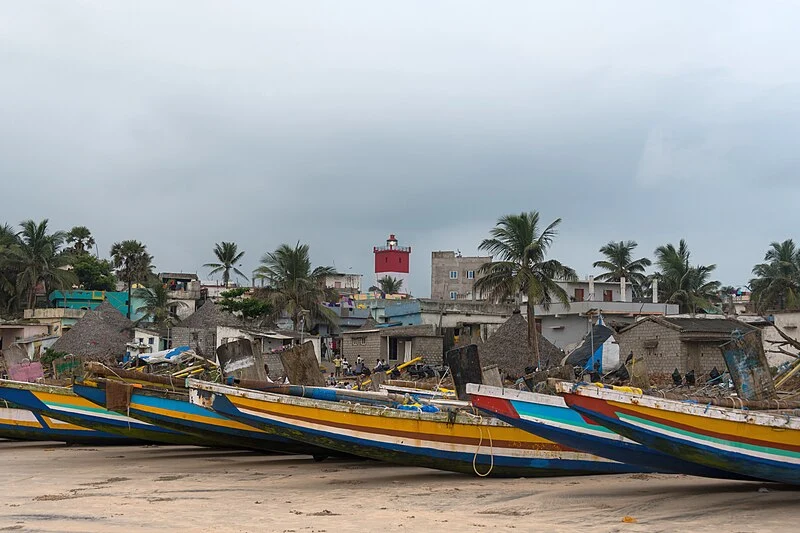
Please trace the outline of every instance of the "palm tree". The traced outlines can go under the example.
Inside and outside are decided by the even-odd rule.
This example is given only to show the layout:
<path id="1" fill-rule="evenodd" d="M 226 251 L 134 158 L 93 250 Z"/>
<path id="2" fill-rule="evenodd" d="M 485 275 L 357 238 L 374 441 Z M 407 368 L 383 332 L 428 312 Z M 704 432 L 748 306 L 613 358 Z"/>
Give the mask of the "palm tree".
<path id="1" fill-rule="evenodd" d="M 285 244 L 280 245 L 275 251 L 265 254 L 261 259 L 261 265 L 254 271 L 254 279 L 264 279 L 267 283 L 266 295 L 273 307 L 275 315 L 285 311 L 291 317 L 295 331 L 299 331 L 301 318 L 307 315 L 312 319 L 330 322 L 335 320 L 333 313 L 322 305 L 323 302 L 333 300 L 336 296 L 335 291 L 325 287 L 325 277 L 336 273 L 332 267 L 320 267 L 312 268 L 309 252 L 309 246 L 298 242 L 295 247 Z"/>
<path id="2" fill-rule="evenodd" d="M 546 259 L 547 253 L 556 236 L 561 219 L 557 219 L 541 231 L 539 225 L 539 212 L 533 212 L 502 216 L 490 232 L 491 238 L 482 241 L 478 248 L 501 260 L 484 264 L 479 271 L 480 276 L 475 285 L 476 290 L 498 300 L 516 299 L 521 296 L 527 297 L 528 341 L 541 369 L 541 357 L 537 330 L 535 322 L 535 305 L 542 305 L 546 310 L 555 299 L 569 307 L 569 297 L 565 290 L 557 284 L 557 280 L 572 281 L 577 279 L 575 271 L 554 259 Z"/>
<path id="3" fill-rule="evenodd" d="M 38 224 L 32 220 L 26 220 L 21 223 L 22 230 L 18 235 L 18 243 L 9 249 L 11 261 L 16 264 L 18 271 L 16 282 L 18 294 L 27 293 L 27 308 L 32 310 L 35 306 L 36 296 L 36 288 L 40 283 L 44 285 L 45 293 L 50 288 L 64 288 L 69 287 L 77 282 L 75 275 L 68 270 L 60 268 L 66 266 L 68 262 L 68 256 L 59 253 L 64 242 L 66 234 L 61 231 L 48 234 L 48 219 L 44 219 Z"/>
<path id="4" fill-rule="evenodd" d="M 220 263 L 208 263 L 202 266 L 206 268 L 211 268 L 210 275 L 213 275 L 219 272 L 223 272 L 223 282 L 225 287 L 229 285 L 231 269 L 237 275 L 247 280 L 247 277 L 233 265 L 239 262 L 245 253 L 244 251 L 238 253 L 238 248 L 236 244 L 232 242 L 224 242 L 215 244 L 214 253 Z"/>
<path id="5" fill-rule="evenodd" d="M 717 299 L 720 285 L 718 281 L 709 281 L 711 273 L 716 269 L 716 265 L 702 265 L 690 266 L 690 259 L 691 255 L 685 240 L 681 239 L 677 248 L 672 244 L 660 246 L 655 250 L 656 264 L 659 269 L 651 278 L 658 280 L 658 287 L 659 297 L 662 301 L 679 304 L 681 312 L 696 314 L 698 307 L 708 307 Z"/>
<path id="6" fill-rule="evenodd" d="M 619 282 L 623 277 L 631 283 L 634 295 L 638 297 L 642 296 L 643 288 L 647 281 L 647 277 L 644 273 L 646 268 L 652 264 L 649 258 L 632 259 L 633 250 L 639 245 L 633 240 L 616 242 L 612 241 L 601 247 L 599 251 L 604 255 L 605 259 L 594 263 L 593 267 L 607 270 L 595 278 L 599 281 Z"/>
<path id="7" fill-rule="evenodd" d="M 90 230 L 84 226 L 76 226 L 66 233 L 66 242 L 73 244 L 74 251 L 79 254 L 83 254 L 95 244 L 95 241 L 91 234 Z"/>
<path id="8" fill-rule="evenodd" d="M 18 236 L 11 225 L 5 223 L 0 226 L 0 308 L 8 312 L 12 305 L 16 300 L 16 280 L 18 272 L 17 265 L 15 265 L 12 251 L 19 243 Z"/>
<path id="9" fill-rule="evenodd" d="M 179 306 L 188 307 L 185 302 L 178 300 L 170 300 L 167 290 L 163 283 L 153 283 L 147 288 L 141 288 L 136 290 L 135 295 L 144 300 L 144 305 L 137 308 L 135 312 L 145 312 L 144 316 L 139 321 L 149 321 L 158 326 L 162 326 L 173 327 L 178 320 L 171 312 L 172 306 Z"/>
<path id="10" fill-rule="evenodd" d="M 378 291 L 387 294 L 397 294 L 402 290 L 403 280 L 386 275 L 378 279 L 378 285 L 370 287 L 370 291 Z"/>
<path id="11" fill-rule="evenodd" d="M 756 277 L 750 281 L 752 292 L 752 298 L 759 313 L 771 309 L 797 309 L 800 305 L 800 252 L 791 238 L 780 243 L 772 241 L 764 259 L 765 263 L 755 265 L 752 271 Z"/>
<path id="12" fill-rule="evenodd" d="M 721 286 L 718 291 L 717 297 L 723 304 L 723 309 L 725 313 L 730 315 L 734 314 L 733 298 L 737 291 L 736 287 L 730 286 Z"/>
<path id="13" fill-rule="evenodd" d="M 145 245 L 138 241 L 134 240 L 126 240 L 112 244 L 110 252 L 112 259 L 112 264 L 117 271 L 118 275 L 127 285 L 128 299 L 128 309 L 127 316 L 130 320 L 131 314 L 131 292 L 133 283 L 146 280 L 151 274 L 152 264 L 152 256 L 147 253 Z"/>

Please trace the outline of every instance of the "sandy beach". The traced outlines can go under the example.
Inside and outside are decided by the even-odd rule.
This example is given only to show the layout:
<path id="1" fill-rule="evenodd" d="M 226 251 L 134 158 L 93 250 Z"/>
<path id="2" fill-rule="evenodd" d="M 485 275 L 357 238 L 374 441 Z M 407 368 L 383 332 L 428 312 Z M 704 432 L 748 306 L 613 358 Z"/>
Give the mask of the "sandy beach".
<path id="1" fill-rule="evenodd" d="M 712 480 L 674 475 L 632 475 L 529 479 L 486 479 L 417 468 L 406 468 L 365 461 L 330 459 L 318 464 L 304 456 L 267 456 L 249 452 L 170 446 L 88 447 L 59 444 L 0 441 L 0 461 L 3 473 L 3 496 L 0 508 L 0 531 L 147 531 L 177 529 L 184 531 L 357 532 L 459 531 L 575 531 L 586 526 L 593 531 L 621 531 L 630 532 L 683 531 L 746 532 L 795 531 L 800 520 L 799 489 L 772 484 Z"/>

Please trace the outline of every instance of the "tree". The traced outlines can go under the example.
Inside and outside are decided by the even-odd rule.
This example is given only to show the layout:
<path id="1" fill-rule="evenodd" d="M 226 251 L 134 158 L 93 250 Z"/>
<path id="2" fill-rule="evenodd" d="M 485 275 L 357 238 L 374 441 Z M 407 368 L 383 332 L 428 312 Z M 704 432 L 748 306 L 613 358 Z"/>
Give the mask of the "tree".
<path id="1" fill-rule="evenodd" d="M 0 309 L 8 312 L 17 300 L 16 281 L 18 270 L 12 251 L 19 243 L 18 237 L 12 226 L 4 222 L 0 227 Z"/>
<path id="2" fill-rule="evenodd" d="M 224 242 L 215 244 L 214 253 L 220 263 L 208 263 L 202 266 L 206 268 L 211 268 L 210 275 L 222 272 L 222 277 L 225 288 L 228 286 L 230 279 L 230 272 L 232 271 L 237 275 L 247 280 L 248 278 L 240 271 L 234 265 L 239 262 L 245 253 L 244 251 L 238 253 L 238 248 L 236 244 L 232 242 Z"/>
<path id="3" fill-rule="evenodd" d="M 22 230 L 18 235 L 19 242 L 9 250 L 11 255 L 10 260 L 16 265 L 18 272 L 16 279 L 17 294 L 27 293 L 27 309 L 35 308 L 36 294 L 36 289 L 39 284 L 43 284 L 46 293 L 51 289 L 64 289 L 74 284 L 77 280 L 74 274 L 68 270 L 61 268 L 67 266 L 69 262 L 69 256 L 59 253 L 65 239 L 65 233 L 60 231 L 48 234 L 48 220 L 44 219 L 38 224 L 32 220 L 26 220 L 21 223 Z"/>
<path id="4" fill-rule="evenodd" d="M 240 315 L 247 320 L 254 320 L 266 317 L 272 313 L 272 306 L 268 301 L 258 298 L 249 297 L 243 298 L 246 288 L 237 288 L 220 293 L 222 298 L 219 302 L 220 308 L 230 313 Z"/>
<path id="5" fill-rule="evenodd" d="M 498 300 L 516 299 L 524 295 L 527 299 L 528 340 L 540 368 L 541 362 L 538 334 L 535 321 L 535 305 L 542 305 L 546 310 L 555 299 L 569 307 L 569 297 L 564 289 L 557 284 L 557 280 L 572 281 L 577 279 L 575 271 L 554 259 L 546 259 L 547 253 L 555 238 L 561 219 L 556 220 L 540 231 L 540 216 L 537 211 L 501 217 L 490 232 L 491 238 L 483 240 L 478 248 L 500 259 L 484 264 L 479 271 L 480 276 L 475 285 L 476 290 Z"/>
<path id="6" fill-rule="evenodd" d="M 387 294 L 397 294 L 402 290 L 403 280 L 387 275 L 378 279 L 378 286 L 374 286 L 370 287 L 370 291 L 378 291 Z"/>
<path id="7" fill-rule="evenodd" d="M 185 302 L 178 300 L 171 300 L 168 295 L 165 285 L 159 282 L 153 283 L 147 288 L 140 288 L 136 290 L 135 295 L 143 300 L 144 304 L 136 309 L 136 313 L 143 312 L 144 316 L 139 321 L 151 322 L 158 326 L 163 326 L 172 327 L 177 321 L 177 317 L 174 316 L 171 311 L 173 307 L 177 306 L 188 307 Z"/>
<path id="8" fill-rule="evenodd" d="M 141 282 L 147 279 L 151 274 L 152 264 L 152 256 L 147 253 L 146 246 L 140 242 L 135 240 L 126 240 L 112 244 L 110 252 L 112 259 L 112 264 L 117 271 L 118 276 L 127 284 L 128 300 L 128 311 L 127 316 L 130 320 L 131 314 L 131 292 L 133 283 Z"/>
<path id="9" fill-rule="evenodd" d="M 755 303 L 757 312 L 763 312 L 770 309 L 793 310 L 800 308 L 800 252 L 791 238 L 780 243 L 772 242 L 764 258 L 765 262 L 754 266 L 752 272 L 755 277 L 749 282 L 752 291 L 751 300 Z"/>
<path id="10" fill-rule="evenodd" d="M 325 277 L 335 273 L 334 269 L 329 266 L 312 268 L 308 245 L 298 243 L 295 247 L 285 244 L 280 245 L 275 251 L 266 254 L 260 259 L 261 265 L 255 270 L 255 279 L 264 279 L 267 283 L 266 293 L 273 308 L 273 315 L 284 311 L 291 317 L 295 331 L 301 330 L 300 318 L 308 315 L 311 320 L 322 320 L 330 323 L 335 321 L 335 315 L 321 304 L 336 297 L 335 291 L 325 287 Z"/>
<path id="11" fill-rule="evenodd" d="M 659 269 L 651 278 L 658 280 L 658 293 L 661 301 L 679 304 L 680 311 L 695 314 L 698 308 L 710 307 L 717 298 L 720 285 L 719 281 L 709 281 L 711 273 L 716 269 L 716 265 L 702 265 L 690 266 L 690 259 L 691 255 L 685 240 L 681 239 L 677 248 L 672 244 L 660 246 L 655 250 L 656 265 Z"/>
<path id="12" fill-rule="evenodd" d="M 604 255 L 605 259 L 594 263 L 593 267 L 607 270 L 595 278 L 599 281 L 606 281 L 619 282 L 623 277 L 632 284 L 633 294 L 637 297 L 642 297 L 643 289 L 647 281 L 647 277 L 644 273 L 646 268 L 652 264 L 649 258 L 632 259 L 633 251 L 638 245 L 634 240 L 616 242 L 612 241 L 601 247 L 599 251 Z"/>
<path id="13" fill-rule="evenodd" d="M 735 313 L 735 309 L 733 305 L 733 298 L 737 291 L 736 287 L 730 286 L 721 286 L 718 290 L 717 296 L 718 300 L 722 302 L 723 306 L 723 311 L 727 314 L 731 315 Z"/>
<path id="14" fill-rule="evenodd" d="M 101 291 L 114 291 L 116 288 L 116 280 L 111 263 L 108 260 L 96 258 L 93 254 L 84 253 L 73 259 L 72 263 L 73 271 L 77 277 L 80 287 L 86 290 Z"/>
<path id="15" fill-rule="evenodd" d="M 76 254 L 83 254 L 95 244 L 95 241 L 91 234 L 90 230 L 84 226 L 76 226 L 66 233 L 66 242 L 74 245 L 73 248 Z"/>

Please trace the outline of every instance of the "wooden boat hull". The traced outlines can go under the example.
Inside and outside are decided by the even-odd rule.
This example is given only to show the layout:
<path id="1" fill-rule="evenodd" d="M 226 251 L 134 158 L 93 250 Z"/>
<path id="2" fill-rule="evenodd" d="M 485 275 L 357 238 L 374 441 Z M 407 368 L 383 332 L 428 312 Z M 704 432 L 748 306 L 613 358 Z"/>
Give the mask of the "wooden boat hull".
<path id="1" fill-rule="evenodd" d="M 135 441 L 112 434 L 85 428 L 47 416 L 35 413 L 27 409 L 12 407 L 0 407 L 0 438 L 16 440 L 55 441 L 93 445 L 110 444 L 130 444 Z"/>
<path id="2" fill-rule="evenodd" d="M 521 477 L 532 477 L 637 472 L 641 469 L 569 449 L 493 419 L 465 413 L 424 413 L 374 406 L 335 402 L 272 394 L 189 380 L 191 402 L 211 408 L 224 415 L 273 433 L 353 455 L 410 466 L 419 466 L 472 474 Z"/>
<path id="3" fill-rule="evenodd" d="M 672 473 L 728 479 L 746 479 L 730 472 L 682 460 L 654 449 L 649 448 L 616 433 L 601 425 L 588 421 L 576 411 L 569 408 L 562 397 L 539 394 L 511 389 L 471 384 L 467 384 L 467 390 L 474 406 L 514 426 L 565 446 L 618 461 L 640 466 L 655 472 Z"/>
<path id="4" fill-rule="evenodd" d="M 51 417 L 83 427 L 105 432 L 140 441 L 180 444 L 203 445 L 197 437 L 152 425 L 118 413 L 110 411 L 74 394 L 70 388 L 19 382 L 0 380 L 0 398 L 41 415 Z"/>
<path id="5" fill-rule="evenodd" d="M 619 434 L 675 457 L 703 465 L 765 480 L 800 485 L 800 417 L 717 407 L 647 396 L 637 392 L 625 392 L 589 385 L 575 385 L 565 383 L 558 386 L 569 406 Z"/>
<path id="6" fill-rule="evenodd" d="M 329 451 L 265 432 L 223 416 L 209 409 L 190 403 L 188 392 L 156 391 L 145 389 L 132 389 L 128 413 L 132 418 L 155 425 L 194 435 L 221 447 L 244 448 L 271 452 L 316 455 L 327 455 Z M 86 380 L 73 385 L 73 392 L 99 406 L 106 406 L 106 392 L 101 383 Z"/>

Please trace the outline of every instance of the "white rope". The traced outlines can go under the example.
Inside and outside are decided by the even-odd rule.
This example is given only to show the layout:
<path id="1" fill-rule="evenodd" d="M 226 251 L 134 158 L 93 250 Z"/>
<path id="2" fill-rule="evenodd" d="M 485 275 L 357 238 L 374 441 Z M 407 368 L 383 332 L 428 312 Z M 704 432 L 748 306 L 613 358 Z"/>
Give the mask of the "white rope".
<path id="1" fill-rule="evenodd" d="M 483 432 L 482 415 L 476 415 L 466 412 L 467 415 L 478 419 L 478 425 L 480 437 L 479 442 L 472 460 L 473 472 L 480 477 L 486 477 L 490 475 L 494 465 L 493 442 L 489 428 L 487 424 L 487 433 L 489 440 L 489 444 L 490 452 L 489 450 L 490 462 L 489 469 L 484 473 L 479 472 L 477 468 L 477 460 L 483 441 Z"/>

